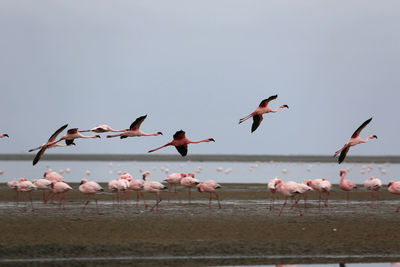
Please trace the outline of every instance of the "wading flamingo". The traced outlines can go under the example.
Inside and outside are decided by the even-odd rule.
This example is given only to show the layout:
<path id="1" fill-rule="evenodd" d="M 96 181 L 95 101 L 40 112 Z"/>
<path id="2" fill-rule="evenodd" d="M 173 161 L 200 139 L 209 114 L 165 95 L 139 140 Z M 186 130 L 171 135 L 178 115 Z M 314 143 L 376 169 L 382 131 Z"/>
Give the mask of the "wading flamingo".
<path id="1" fill-rule="evenodd" d="M 97 133 L 114 132 L 123 132 L 126 130 L 116 130 L 111 128 L 110 126 L 106 125 L 102 124 L 104 125 L 100 125 L 88 130 L 82 130 L 78 132 L 93 132 Z"/>
<path id="2" fill-rule="evenodd" d="M 340 171 L 340 180 L 339 187 L 344 191 L 346 191 L 346 193 L 347 207 L 349 207 L 349 194 L 352 190 L 357 188 L 357 186 L 350 180 L 344 180 L 345 177 L 347 173 L 347 171 L 343 169 L 341 170 Z"/>
<path id="3" fill-rule="evenodd" d="M 57 142 L 63 141 L 64 139 L 67 146 L 74 145 L 75 145 L 74 140 L 80 138 L 101 138 L 100 135 L 85 136 L 81 134 L 78 132 L 78 128 L 73 128 L 68 130 L 66 135 L 62 136 Z"/>
<path id="4" fill-rule="evenodd" d="M 34 209 L 32 201 L 31 191 L 36 189 L 36 186 L 31 183 L 33 182 L 28 181 L 24 178 L 20 178 L 17 188 L 17 191 L 22 192 L 24 192 L 26 197 L 25 198 L 25 204 L 24 211 L 27 211 L 27 203 L 28 195 L 31 203 L 31 209 L 33 213 Z"/>
<path id="5" fill-rule="evenodd" d="M 206 192 L 209 193 L 210 198 L 209 199 L 209 209 L 211 209 L 212 195 L 214 193 L 217 199 L 219 208 L 220 210 L 222 207 L 220 203 L 219 196 L 216 192 L 216 189 L 222 188 L 221 187 L 216 181 L 212 180 L 207 180 L 209 181 L 206 181 L 197 185 L 198 191 L 202 193 L 202 192 Z"/>
<path id="6" fill-rule="evenodd" d="M 325 201 L 324 205 L 329 212 L 328 201 L 331 188 L 331 183 L 324 178 L 322 179 L 315 179 L 311 181 L 311 180 L 306 181 L 306 184 L 312 188 L 314 190 L 318 191 L 319 193 L 319 209 L 321 209 L 321 201 L 323 198 L 323 193 L 327 194 L 326 195 Z"/>
<path id="7" fill-rule="evenodd" d="M 400 194 L 400 183 L 399 181 L 395 182 L 396 181 L 390 181 L 388 185 L 388 191 L 393 194 Z M 396 212 L 399 212 L 400 208 L 400 205 L 396 210 Z"/>
<path id="8" fill-rule="evenodd" d="M 17 189 L 18 185 L 18 182 L 16 178 L 13 178 L 13 179 L 7 182 L 8 187 L 16 192 L 16 197 L 15 199 L 17 206 L 19 202 L 19 194 Z"/>
<path id="9" fill-rule="evenodd" d="M 367 191 L 367 195 L 369 190 L 370 193 L 371 201 L 370 207 L 371 206 L 373 209 L 374 205 L 374 199 L 375 197 L 374 192 L 377 192 L 376 195 L 376 200 L 380 199 L 379 198 L 378 191 L 379 191 L 382 186 L 382 181 L 379 179 L 372 176 L 365 180 L 363 184 Z"/>
<path id="10" fill-rule="evenodd" d="M 297 190 L 299 194 L 303 196 L 304 204 L 304 208 L 306 211 L 307 207 L 306 202 L 307 198 L 307 194 L 308 192 L 313 190 L 312 187 L 308 186 L 306 182 L 302 182 L 304 183 L 298 183 L 297 182 L 298 186 Z M 296 200 L 298 203 L 301 197 L 297 197 L 299 198 Z M 293 209 L 293 206 L 292 207 Z"/>
<path id="11" fill-rule="evenodd" d="M 275 199 L 276 196 L 278 200 L 279 199 L 279 195 L 276 194 L 277 189 L 276 186 L 276 182 L 279 180 L 276 176 L 275 178 L 270 180 L 268 183 L 267 187 L 268 189 L 271 193 L 271 198 L 272 198 L 270 207 L 270 211 L 272 211 L 274 207 L 274 203 Z"/>
<path id="12" fill-rule="evenodd" d="M 285 195 L 285 200 L 280 211 L 278 215 L 279 217 L 284 209 L 285 205 L 286 207 L 288 197 L 291 197 L 293 200 L 297 194 L 299 194 L 298 188 L 298 184 L 297 183 L 292 181 L 284 182 L 280 180 L 279 179 L 276 183 L 277 191 L 283 195 L 284 197 Z M 302 213 L 299 207 L 297 199 L 296 201 L 295 199 L 294 206 L 295 204 L 299 212 L 299 215 L 302 216 Z"/>
<path id="13" fill-rule="evenodd" d="M 195 143 L 208 142 L 212 141 L 215 142 L 214 138 L 210 138 L 198 141 L 193 141 L 189 139 L 185 136 L 185 131 L 181 130 L 176 132 L 173 136 L 173 140 L 170 142 L 158 148 L 148 151 L 150 153 L 165 147 L 168 146 L 175 146 L 175 147 L 182 156 L 186 156 L 188 151 L 188 144 Z"/>
<path id="14" fill-rule="evenodd" d="M 52 171 L 46 171 L 43 176 L 44 176 L 43 179 L 46 179 L 51 181 L 64 182 L 64 180 L 63 175 L 62 177 L 59 173 Z"/>
<path id="15" fill-rule="evenodd" d="M 339 165 L 344 160 L 351 146 L 353 146 L 357 145 L 361 143 L 365 143 L 369 140 L 374 138 L 377 139 L 377 135 L 371 135 L 367 138 L 364 140 L 359 137 L 360 132 L 369 124 L 372 119 L 372 116 L 371 118 L 365 121 L 353 134 L 350 139 L 340 150 L 336 151 L 333 157 L 335 157 L 340 153 L 338 160 Z"/>
<path id="16" fill-rule="evenodd" d="M 138 118 L 130 125 L 129 129 L 125 129 L 121 134 L 109 135 L 107 135 L 107 138 L 111 138 L 120 136 L 120 139 L 123 139 L 129 137 L 149 136 L 155 136 L 162 135 L 162 132 L 149 133 L 145 133 L 140 130 L 140 127 L 144 120 L 146 119 L 147 115 L 145 115 Z"/>
<path id="17" fill-rule="evenodd" d="M 150 173 L 151 172 L 147 171 L 142 174 L 143 175 L 144 185 L 144 189 L 146 192 L 155 193 L 156 195 L 156 204 L 152 207 L 150 211 L 153 211 L 156 206 L 156 212 L 158 212 L 158 205 L 162 200 L 160 195 L 160 191 L 163 190 L 167 189 L 167 187 L 162 184 L 158 182 L 150 181 Z"/>
<path id="18" fill-rule="evenodd" d="M 37 189 L 42 191 L 43 199 L 43 203 L 46 199 L 46 195 L 45 191 L 50 190 L 51 188 L 51 181 L 47 179 L 43 178 L 38 179 L 32 181 L 32 182 L 37 188 Z"/>
<path id="19" fill-rule="evenodd" d="M 117 205 L 119 208 L 119 202 L 118 185 L 118 179 L 113 179 L 108 182 L 108 188 L 109 190 L 112 194 L 112 203 L 113 201 L 112 207 L 115 208 L 115 199 L 117 199 Z"/>
<path id="20" fill-rule="evenodd" d="M 79 187 L 79 191 L 84 194 L 87 195 L 87 200 L 81 211 L 82 214 L 90 201 L 90 200 L 91 195 L 94 199 L 96 204 L 96 210 L 99 215 L 98 203 L 97 201 L 96 194 L 99 192 L 103 192 L 104 190 L 97 182 L 91 181 L 87 181 L 86 179 L 82 179 Z"/>
<path id="21" fill-rule="evenodd" d="M 46 199 L 44 203 L 46 204 L 48 201 L 49 200 L 53 198 L 56 193 L 57 195 L 61 194 L 61 196 L 59 199 L 59 205 L 60 209 L 65 210 L 65 203 L 66 199 L 65 197 L 65 193 L 73 189 L 67 184 L 63 182 L 60 182 L 52 181 L 51 188 L 51 192 L 50 196 Z"/>
<path id="22" fill-rule="evenodd" d="M 170 201 L 170 195 L 172 187 L 173 184 L 174 186 L 174 192 L 180 203 L 181 203 L 181 201 L 176 190 L 176 185 L 181 183 L 181 181 L 185 176 L 186 178 L 186 173 L 173 173 L 164 179 L 162 180 L 169 184 L 168 195 L 168 204 Z"/>
<path id="23" fill-rule="evenodd" d="M 194 174 L 193 173 L 189 173 L 188 176 L 187 176 L 180 180 L 181 185 L 187 188 L 188 188 L 188 195 L 189 205 L 191 202 L 191 188 L 198 185 L 200 183 L 199 180 L 194 178 Z"/>
<path id="24" fill-rule="evenodd" d="M 38 153 L 36 155 L 33 161 L 33 165 L 35 165 L 41 158 L 46 150 L 47 149 L 57 147 L 62 147 L 66 145 L 64 145 L 58 144 L 55 140 L 60 133 L 69 125 L 67 124 L 61 127 L 53 133 L 46 143 L 36 148 L 30 149 L 29 152 L 31 152 L 40 149 Z"/>
<path id="25" fill-rule="evenodd" d="M 270 101 L 275 100 L 278 96 L 279 95 L 274 95 L 272 96 L 271 96 L 267 99 L 262 100 L 258 107 L 250 114 L 247 116 L 239 120 L 239 124 L 243 122 L 252 117 L 253 117 L 253 122 L 251 130 L 251 132 L 254 132 L 258 127 L 262 121 L 263 119 L 263 114 L 268 113 L 275 113 L 281 108 L 289 108 L 288 105 L 281 105 L 275 110 L 271 109 L 268 105 Z"/>
<path id="26" fill-rule="evenodd" d="M 143 192 L 144 188 L 144 182 L 137 179 L 133 179 L 129 181 L 129 188 L 127 189 L 131 190 L 136 191 L 137 196 L 136 201 L 136 207 L 140 206 L 139 205 L 139 199 L 140 201 L 139 193 L 142 198 L 144 203 L 145 208 L 147 208 L 147 205 L 144 196 Z"/>

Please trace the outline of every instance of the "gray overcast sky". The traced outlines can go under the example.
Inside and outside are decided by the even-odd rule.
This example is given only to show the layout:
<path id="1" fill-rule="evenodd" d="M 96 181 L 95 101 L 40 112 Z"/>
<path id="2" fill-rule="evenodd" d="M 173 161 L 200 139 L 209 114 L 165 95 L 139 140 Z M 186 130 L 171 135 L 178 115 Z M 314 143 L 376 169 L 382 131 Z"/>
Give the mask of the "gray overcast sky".
<path id="1" fill-rule="evenodd" d="M 0 131 L 8 133 L 12 138 L 0 140 L 0 153 L 21 153 L 45 142 L 56 129 L 67 122 L 70 127 L 89 128 L 104 123 L 116 128 L 126 128 L 139 116 L 149 114 L 141 129 L 146 132 L 162 131 L 164 136 L 121 139 L 77 140 L 77 147 L 57 148 L 47 153 L 144 153 L 171 140 L 176 130 L 184 129 L 188 137 L 195 140 L 213 137 L 217 143 L 191 145 L 189 153 L 234 154 L 332 154 L 344 144 L 359 125 L 371 116 L 373 120 L 362 133 L 363 138 L 371 134 L 377 134 L 379 139 L 350 149 L 350 155 L 398 155 L 400 149 L 398 110 L 400 94 L 400 1 L 255 1 L 249 0 L 203 1 L 122 1 L 118 0 L 58 1 L 27 1 L 1 0 L 0 5 L 0 114 Z M 281 104 L 288 104 L 290 108 L 277 113 L 264 115 L 264 120 L 256 132 L 250 134 L 251 120 L 238 126 L 238 120 L 253 111 L 261 100 L 274 94 L 280 95 L 276 101 L 270 102 L 273 108 Z M 156 153 L 177 153 L 171 146 Z"/>

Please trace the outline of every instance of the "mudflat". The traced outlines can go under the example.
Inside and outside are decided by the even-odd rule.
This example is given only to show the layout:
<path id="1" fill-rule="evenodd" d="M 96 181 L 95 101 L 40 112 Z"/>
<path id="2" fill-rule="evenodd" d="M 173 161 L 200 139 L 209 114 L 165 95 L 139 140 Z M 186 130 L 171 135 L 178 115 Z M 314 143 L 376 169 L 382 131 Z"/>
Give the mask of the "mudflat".
<path id="1" fill-rule="evenodd" d="M 390 194 L 384 187 L 379 194 L 379 200 L 372 205 L 363 189 L 350 193 L 351 205 L 346 207 L 346 195 L 335 185 L 330 195 L 329 211 L 323 206 L 320 210 L 317 191 L 308 193 L 307 210 L 302 199 L 299 203 L 303 216 L 299 216 L 299 212 L 289 201 L 281 216 L 277 216 L 284 200 L 275 201 L 274 209 L 270 210 L 270 195 L 264 184 L 223 184 L 219 192 L 223 209 L 219 209 L 214 197 L 211 210 L 208 206 L 209 194 L 192 191 L 192 204 L 187 201 L 187 191 L 182 189 L 178 192 L 181 203 L 173 193 L 168 204 L 168 192 L 163 192 L 158 214 L 144 207 L 142 200 L 136 208 L 136 192 L 128 192 L 128 202 L 113 203 L 110 192 L 98 195 L 100 213 L 97 214 L 94 202 L 89 203 L 84 213 L 79 213 L 87 198 L 77 190 L 78 184 L 72 184 L 74 190 L 67 193 L 65 210 L 60 210 L 57 201 L 43 205 L 41 191 L 32 192 L 35 211 L 31 211 L 29 202 L 26 210 L 22 195 L 18 206 L 14 201 L 16 192 L 9 190 L 4 184 L 0 188 L 0 260 L 0 264 L 51 264 L 51 258 L 64 258 L 59 264 L 80 265 L 85 258 L 85 265 L 94 265 L 107 262 L 107 265 L 171 265 L 229 265 L 295 263 L 359 262 L 400 261 L 400 214 L 395 211 L 400 202 L 400 197 Z M 150 208 L 155 202 L 155 194 L 144 194 Z M 11 260 L 34 259 L 30 262 L 15 262 Z"/>

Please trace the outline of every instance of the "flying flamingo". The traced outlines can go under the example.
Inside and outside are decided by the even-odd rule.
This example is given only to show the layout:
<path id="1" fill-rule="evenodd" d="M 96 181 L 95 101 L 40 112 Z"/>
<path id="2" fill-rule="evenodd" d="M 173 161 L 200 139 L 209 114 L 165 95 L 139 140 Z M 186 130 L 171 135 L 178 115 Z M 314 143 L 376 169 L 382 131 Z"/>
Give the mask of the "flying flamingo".
<path id="1" fill-rule="evenodd" d="M 31 152 L 40 149 L 38 153 L 36 155 L 33 161 L 33 165 L 35 165 L 40 159 L 44 154 L 45 150 L 49 148 L 59 147 L 66 146 L 64 145 L 58 144 L 55 140 L 58 135 L 69 125 L 67 124 L 61 127 L 53 133 L 46 143 L 36 148 L 30 149 L 29 152 Z"/>
<path id="2" fill-rule="evenodd" d="M 268 105 L 270 101 L 274 100 L 279 96 L 277 95 L 273 95 L 266 99 L 262 100 L 258 107 L 250 114 L 247 116 L 239 120 L 239 124 L 243 122 L 252 117 L 253 117 L 253 122 L 251 130 L 251 132 L 254 132 L 258 127 L 262 121 L 263 119 L 263 114 L 268 113 L 275 113 L 281 108 L 289 108 L 288 105 L 281 105 L 275 110 L 271 109 Z"/>
<path id="3" fill-rule="evenodd" d="M 30 198 L 32 213 L 34 210 L 34 209 L 32 201 L 31 191 L 36 189 L 36 186 L 31 183 L 33 182 L 28 181 L 24 178 L 20 178 L 17 188 L 17 191 L 26 193 L 26 195 L 29 195 L 29 200 Z M 25 203 L 24 211 L 27 211 L 27 200 L 28 196 L 26 196 Z"/>
<path id="4" fill-rule="evenodd" d="M 67 184 L 63 182 L 60 182 L 52 181 L 51 188 L 51 192 L 50 196 L 46 199 L 44 203 L 46 204 L 48 201 L 49 200 L 53 198 L 55 194 L 61 194 L 61 196 L 59 200 L 59 203 L 60 209 L 65 210 L 65 203 L 66 199 L 65 197 L 65 193 L 73 189 Z"/>
<path id="5" fill-rule="evenodd" d="M 116 130 L 111 128 L 110 126 L 106 125 L 102 124 L 104 125 L 100 125 L 88 130 L 82 130 L 78 132 L 93 132 L 97 133 L 114 132 L 123 132 L 126 130 Z"/>
<path id="6" fill-rule="evenodd" d="M 96 204 L 96 210 L 99 215 L 99 213 L 98 204 L 96 196 L 97 192 L 101 192 L 105 190 L 96 182 L 92 181 L 87 181 L 86 179 L 82 179 L 79 187 L 79 191 L 84 194 L 88 196 L 85 204 L 81 211 L 82 214 L 90 201 L 90 197 L 93 196 Z"/>
<path id="7" fill-rule="evenodd" d="M 18 185 L 18 182 L 16 178 L 13 178 L 13 179 L 7 182 L 8 187 L 13 190 L 15 190 L 16 194 L 16 203 L 18 206 L 19 200 L 19 194 L 17 189 Z"/>
<path id="8" fill-rule="evenodd" d="M 283 195 L 284 197 L 285 195 L 285 200 L 279 213 L 278 216 L 280 216 L 285 206 L 286 206 L 288 197 L 295 198 L 296 195 L 299 194 L 298 188 L 298 184 L 297 183 L 292 181 L 284 182 L 280 180 L 279 179 L 276 183 L 277 191 Z M 302 216 L 302 213 L 298 205 L 298 201 L 295 201 L 294 203 L 299 211 L 300 216 Z"/>
<path id="9" fill-rule="evenodd" d="M 333 157 L 335 157 L 340 153 L 338 160 L 339 164 L 344 160 L 351 146 L 353 146 L 357 145 L 361 143 L 365 143 L 369 140 L 374 138 L 377 139 L 377 135 L 372 135 L 367 138 L 364 140 L 359 137 L 360 132 L 369 124 L 372 119 L 372 116 L 371 118 L 365 121 L 353 134 L 350 139 L 340 150 L 336 151 Z"/>
<path id="10" fill-rule="evenodd" d="M 216 181 L 212 180 L 207 180 L 209 181 L 206 181 L 197 185 L 198 191 L 202 193 L 203 192 L 208 192 L 210 197 L 209 200 L 209 209 L 211 209 L 212 195 L 214 193 L 217 199 L 219 208 L 220 210 L 222 207 L 220 203 L 219 196 L 216 192 L 216 189 L 222 188 L 221 187 Z"/>
<path id="11" fill-rule="evenodd" d="M 43 200 L 44 202 L 46 198 L 45 195 L 45 191 L 51 189 L 51 181 L 44 178 L 40 178 L 40 179 L 33 180 L 32 182 L 37 188 L 37 189 L 42 191 L 43 196 Z"/>
<path id="12" fill-rule="evenodd" d="M 347 173 L 347 171 L 343 169 L 341 170 L 340 171 L 340 180 L 339 187 L 344 191 L 346 191 L 347 207 L 349 207 L 349 194 L 352 190 L 357 188 L 357 186 L 350 180 L 344 180 L 345 177 Z"/>
<path id="13" fill-rule="evenodd" d="M 2 133 L 4 134 L 0 134 L 0 138 L 4 138 L 5 137 L 9 138 L 9 135 L 7 134 Z"/>
<path id="14" fill-rule="evenodd" d="M 144 182 L 136 179 L 133 179 L 129 181 L 129 188 L 127 189 L 131 190 L 136 191 L 137 196 L 136 203 L 136 207 L 140 206 L 139 205 L 139 201 L 140 199 L 139 194 L 140 194 L 143 200 L 145 208 L 147 208 L 147 205 L 144 196 L 143 192 L 144 188 Z"/>
<path id="15" fill-rule="evenodd" d="M 67 146 L 74 145 L 75 145 L 74 140 L 80 138 L 101 138 L 100 135 L 85 136 L 81 134 L 78 132 L 78 128 L 73 128 L 68 130 L 66 135 L 62 136 L 57 142 L 63 141 L 64 139 Z"/>
<path id="16" fill-rule="evenodd" d="M 162 135 L 162 132 L 149 133 L 145 133 L 140 130 L 140 127 L 144 120 L 146 119 L 147 115 L 145 115 L 138 118 L 131 124 L 129 129 L 125 129 L 121 134 L 109 135 L 107 135 L 107 138 L 118 137 L 119 135 L 121 140 L 122 139 L 129 137 L 149 136 L 155 136 Z"/>
<path id="17" fill-rule="evenodd" d="M 156 204 L 152 207 L 150 211 L 153 211 L 156 206 L 156 212 L 158 212 L 158 205 L 162 200 L 161 201 L 160 191 L 163 190 L 167 189 L 167 187 L 162 184 L 158 182 L 151 181 L 149 180 L 150 174 L 150 173 L 151 172 L 147 171 L 142 174 L 143 175 L 144 185 L 144 189 L 146 192 L 155 193 L 156 195 Z"/>
<path id="18" fill-rule="evenodd" d="M 388 185 L 388 191 L 393 194 L 400 194 L 400 182 L 390 181 Z M 396 212 L 399 212 L 400 208 L 400 205 L 396 210 Z"/>
<path id="19" fill-rule="evenodd" d="M 212 138 L 208 138 L 203 140 L 197 141 L 193 141 L 189 139 L 185 136 L 185 131 L 181 130 L 176 132 L 173 136 L 173 140 L 170 142 L 158 148 L 148 151 L 150 153 L 165 147 L 168 146 L 175 146 L 175 147 L 182 156 L 186 156 L 188 151 L 188 144 L 193 143 L 209 142 L 211 141 L 215 142 L 216 141 Z"/>
<path id="20" fill-rule="evenodd" d="M 191 174 L 185 177 L 180 181 L 181 185 L 187 188 L 188 188 L 188 193 L 189 205 L 191 202 L 191 188 L 198 185 L 200 183 L 199 180 L 194 178 L 194 174 L 193 173 L 189 173 Z"/>
<path id="21" fill-rule="evenodd" d="M 270 191 L 272 195 L 271 197 L 272 199 L 270 207 L 270 211 L 273 210 L 274 206 L 275 197 L 277 196 L 277 199 L 279 199 L 279 195 L 276 194 L 277 189 L 276 186 L 276 182 L 279 180 L 276 176 L 275 178 L 270 180 L 268 183 L 267 187 L 269 191 Z"/>
<path id="22" fill-rule="evenodd" d="M 169 184 L 168 197 L 168 204 L 170 201 L 170 196 L 172 185 L 174 185 L 174 192 L 178 199 L 181 204 L 181 201 L 176 190 L 176 185 L 181 183 L 181 181 L 185 176 L 186 178 L 186 173 L 173 173 L 171 174 L 163 180 Z"/>
<path id="23" fill-rule="evenodd" d="M 378 192 L 382 186 L 382 184 L 381 180 L 372 176 L 365 180 L 363 184 L 367 191 L 370 191 L 371 199 L 371 205 L 369 206 L 373 207 L 374 197 L 374 192 L 377 192 L 376 200 L 378 200 Z"/>

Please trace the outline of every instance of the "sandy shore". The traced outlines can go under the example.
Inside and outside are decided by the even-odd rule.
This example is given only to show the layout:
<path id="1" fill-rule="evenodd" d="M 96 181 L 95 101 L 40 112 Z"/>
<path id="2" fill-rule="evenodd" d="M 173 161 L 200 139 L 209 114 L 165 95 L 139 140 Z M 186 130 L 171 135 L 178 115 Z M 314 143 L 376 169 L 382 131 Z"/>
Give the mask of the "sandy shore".
<path id="1" fill-rule="evenodd" d="M 380 194 L 379 208 L 370 208 L 366 193 L 360 190 L 351 194 L 352 204 L 346 208 L 345 195 L 335 186 L 331 194 L 330 211 L 318 209 L 318 193 L 310 192 L 307 210 L 301 205 L 304 215 L 300 217 L 295 209 L 286 209 L 280 217 L 276 216 L 283 201 L 278 202 L 273 212 L 269 210 L 269 194 L 261 184 L 224 184 L 220 191 L 222 210 L 214 202 L 211 210 L 208 209 L 208 195 L 193 192 L 193 204 L 187 204 L 187 193 L 181 189 L 182 204 L 173 196 L 170 204 L 167 200 L 167 193 L 163 192 L 158 215 L 145 209 L 142 204 L 137 208 L 133 199 L 136 195 L 130 193 L 128 203 L 120 209 L 113 207 L 110 194 L 99 195 L 100 214 L 96 213 L 94 204 L 90 203 L 84 214 L 79 214 L 85 199 L 77 190 L 66 193 L 67 200 L 66 211 L 59 210 L 57 203 L 42 205 L 40 192 L 34 192 L 34 200 L 35 212 L 25 211 L 23 202 L 17 206 L 13 201 L 16 193 L 7 189 L 3 184 L 0 188 L 0 264 L 16 265 L 9 259 L 71 258 L 68 263 L 78 265 L 82 263 L 82 257 L 107 257 L 83 261 L 88 265 L 106 262 L 110 265 L 132 265 L 133 260 L 136 265 L 222 265 L 345 262 L 400 261 L 399 227 L 400 215 L 394 211 L 400 203 L 400 198 L 389 193 L 384 188 Z M 147 204 L 154 204 L 154 195 L 146 194 Z M 114 261 L 105 259 L 114 256 Z"/>

